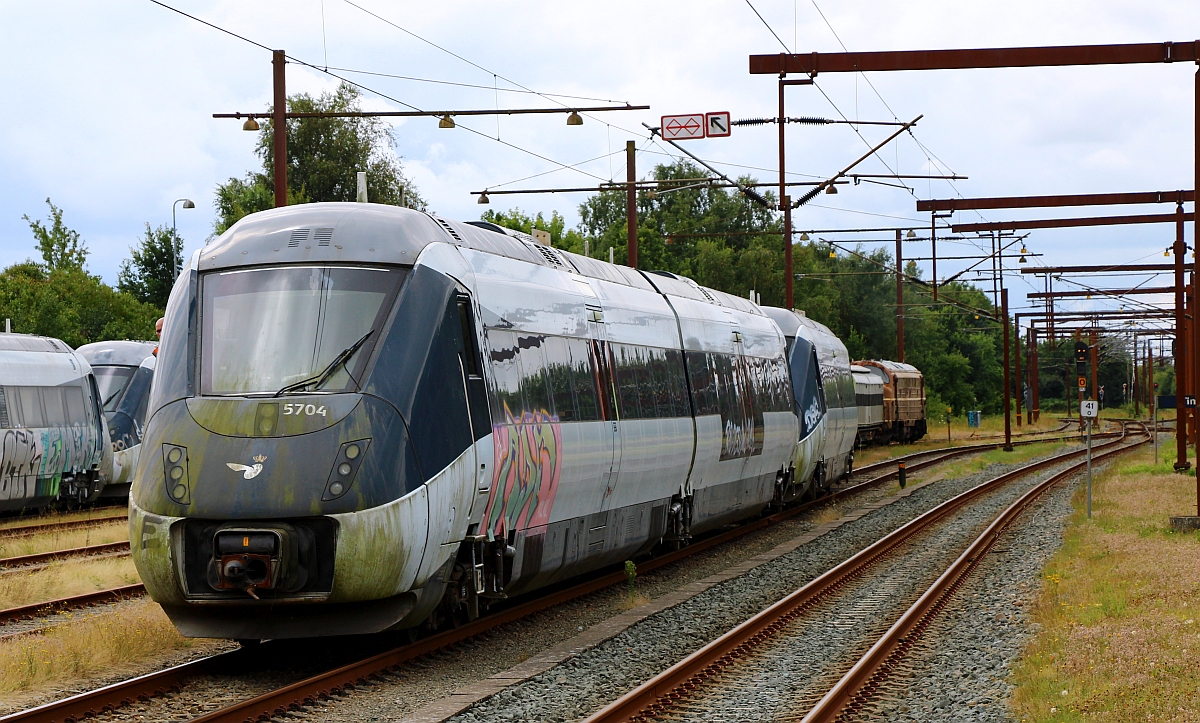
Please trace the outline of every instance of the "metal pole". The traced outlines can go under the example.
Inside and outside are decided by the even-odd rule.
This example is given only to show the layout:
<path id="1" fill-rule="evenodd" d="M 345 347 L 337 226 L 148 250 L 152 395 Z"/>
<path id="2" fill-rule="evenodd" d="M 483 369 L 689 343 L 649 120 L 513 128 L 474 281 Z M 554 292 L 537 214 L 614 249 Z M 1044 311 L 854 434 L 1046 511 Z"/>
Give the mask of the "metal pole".
<path id="1" fill-rule="evenodd" d="M 629 267 L 636 269 L 638 265 L 638 226 L 636 202 L 636 142 L 631 140 L 626 142 L 627 168 L 627 184 L 626 195 L 627 217 L 627 262 Z"/>
<path id="2" fill-rule="evenodd" d="M 931 212 L 931 252 L 932 266 L 931 279 L 933 299 L 936 303 L 938 299 L 937 272 L 936 257 L 936 213 Z"/>
<path id="3" fill-rule="evenodd" d="M 1022 427 L 1022 405 L 1024 394 L 1024 382 L 1021 371 L 1022 347 L 1020 335 L 1020 327 L 1019 325 L 1020 313 L 1015 316 L 1015 360 L 1014 377 L 1016 381 L 1015 396 L 1015 411 L 1016 427 Z"/>
<path id="4" fill-rule="evenodd" d="M 1092 418 L 1087 418 L 1087 450 L 1086 454 L 1087 464 L 1087 518 L 1092 518 L 1092 451 L 1091 438 Z"/>
<path id="5" fill-rule="evenodd" d="M 1003 373 L 1004 392 L 1005 436 L 1004 451 L 1013 452 L 1011 440 L 1011 421 L 1010 398 L 1011 393 L 1010 382 L 1010 349 L 1007 289 L 1001 288 L 1002 319 L 1004 324 L 1003 339 L 1004 375 Z"/>
<path id="6" fill-rule="evenodd" d="M 286 121 L 287 103 L 285 81 L 286 53 L 282 50 L 274 50 L 273 55 L 273 74 L 274 96 L 273 118 L 274 162 L 274 195 L 275 207 L 283 207 L 288 205 L 287 192 L 287 138 Z"/>
<path id="7" fill-rule="evenodd" d="M 1187 354 L 1187 340 L 1185 330 L 1184 285 L 1184 264 L 1185 249 L 1183 237 L 1184 227 L 1183 204 L 1178 202 L 1176 212 L 1176 237 L 1174 245 L 1175 265 L 1175 301 L 1176 329 L 1175 348 L 1176 424 L 1176 458 L 1174 469 L 1181 472 L 1190 468 L 1190 464 L 1187 460 L 1187 415 L 1183 403 L 1188 390 L 1186 386 Z"/>
<path id="8" fill-rule="evenodd" d="M 902 230 L 896 229 L 896 297 L 897 301 L 896 312 L 897 336 L 897 361 L 903 363 L 905 359 L 904 341 L 903 282 Z"/>
<path id="9" fill-rule="evenodd" d="M 1038 357 L 1038 349 L 1037 328 L 1031 328 L 1030 331 L 1031 356 L 1029 366 L 1030 367 L 1032 408 L 1030 411 L 1032 422 L 1036 423 L 1040 421 L 1040 380 L 1039 375 L 1040 371 Z"/>
<path id="10" fill-rule="evenodd" d="M 1098 339 L 1097 332 L 1093 331 L 1090 335 L 1089 355 L 1091 375 L 1091 399 L 1098 401 L 1099 397 L 1098 372 L 1098 352 L 1097 345 Z"/>
<path id="11" fill-rule="evenodd" d="M 778 86 L 778 123 L 779 189 L 780 209 L 783 215 L 783 223 L 785 302 L 785 308 L 794 309 L 794 293 L 791 200 L 786 193 L 785 162 L 785 87 L 784 76 L 781 72 Z"/>
<path id="12" fill-rule="evenodd" d="M 172 235 L 170 240 L 171 260 L 171 266 L 170 277 L 173 283 L 175 278 L 177 265 L 176 264 L 174 242 L 177 234 L 176 225 L 176 206 L 179 202 L 179 199 L 172 204 Z"/>

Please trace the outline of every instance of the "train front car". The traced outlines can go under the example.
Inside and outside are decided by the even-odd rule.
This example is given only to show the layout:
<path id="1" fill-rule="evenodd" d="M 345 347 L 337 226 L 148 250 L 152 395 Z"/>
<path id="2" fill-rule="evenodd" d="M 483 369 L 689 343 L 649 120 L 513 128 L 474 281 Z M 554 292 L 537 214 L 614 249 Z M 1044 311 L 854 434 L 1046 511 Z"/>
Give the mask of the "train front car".
<path id="1" fill-rule="evenodd" d="M 45 507 L 57 501 L 79 503 L 96 500 L 104 486 L 112 458 L 105 421 L 101 413 L 97 386 L 88 362 L 61 340 L 33 335 L 0 333 L 0 512 Z"/>
<path id="2" fill-rule="evenodd" d="M 857 409 L 847 348 L 827 327 L 807 317 L 803 312 L 764 306 L 764 312 L 779 326 L 786 338 L 795 413 L 799 420 L 799 433 L 793 456 L 791 480 L 782 497 L 783 502 L 819 494 L 837 480 L 851 473 L 857 422 Z"/>
<path id="3" fill-rule="evenodd" d="M 101 494 L 102 498 L 127 498 L 138 456 L 155 365 L 154 353 L 157 347 L 156 342 L 115 340 L 88 344 L 75 350 L 89 362 L 95 376 L 112 446 L 112 467 L 108 482 Z"/>
<path id="4" fill-rule="evenodd" d="M 795 444 L 796 424 L 789 399 L 782 333 L 755 305 L 674 277 L 656 276 L 539 245 L 532 238 L 483 223 L 468 225 L 401 208 L 364 204 L 309 204 L 255 214 L 242 220 L 194 258 L 171 292 L 130 510 L 131 551 L 147 589 L 185 635 L 253 639 L 364 633 L 473 618 L 499 600 L 630 558 L 664 541 L 682 543 L 692 534 L 755 514 L 769 504 Z"/>

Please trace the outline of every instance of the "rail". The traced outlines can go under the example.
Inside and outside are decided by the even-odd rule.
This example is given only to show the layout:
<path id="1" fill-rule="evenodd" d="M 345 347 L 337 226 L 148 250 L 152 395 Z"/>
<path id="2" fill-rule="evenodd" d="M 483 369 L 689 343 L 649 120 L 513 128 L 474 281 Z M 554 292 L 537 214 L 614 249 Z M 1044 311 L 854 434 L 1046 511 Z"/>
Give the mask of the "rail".
<path id="1" fill-rule="evenodd" d="M 715 674 L 729 663 L 750 652 L 792 620 L 803 614 L 820 600 L 885 557 L 894 549 L 927 527 L 971 501 L 1015 479 L 1086 454 L 1086 450 L 1076 450 L 1026 465 L 989 480 L 946 501 L 910 521 L 683 659 L 589 717 L 585 723 L 615 723 L 621 721 L 642 720 L 672 707 L 671 699 L 687 698 L 687 690 Z M 1126 437 L 1122 435 L 1096 449 L 1120 446 Z M 1077 463 L 1056 479 L 1079 470 L 1085 463 Z"/>

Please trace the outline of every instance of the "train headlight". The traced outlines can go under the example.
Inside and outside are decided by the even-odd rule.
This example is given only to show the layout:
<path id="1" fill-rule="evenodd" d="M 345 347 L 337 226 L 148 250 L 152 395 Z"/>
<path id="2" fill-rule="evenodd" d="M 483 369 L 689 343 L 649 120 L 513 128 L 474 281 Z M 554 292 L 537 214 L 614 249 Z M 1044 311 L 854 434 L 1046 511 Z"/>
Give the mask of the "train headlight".
<path id="1" fill-rule="evenodd" d="M 322 500 L 327 501 L 334 500 L 345 494 L 352 485 L 366 451 L 369 447 L 371 439 L 364 439 L 342 444 L 329 476 Z"/>
<path id="2" fill-rule="evenodd" d="M 174 501 L 180 504 L 190 504 L 190 478 L 188 474 L 188 461 L 186 448 L 178 445 L 162 444 L 162 450 L 164 465 L 165 486 L 169 497 Z"/>

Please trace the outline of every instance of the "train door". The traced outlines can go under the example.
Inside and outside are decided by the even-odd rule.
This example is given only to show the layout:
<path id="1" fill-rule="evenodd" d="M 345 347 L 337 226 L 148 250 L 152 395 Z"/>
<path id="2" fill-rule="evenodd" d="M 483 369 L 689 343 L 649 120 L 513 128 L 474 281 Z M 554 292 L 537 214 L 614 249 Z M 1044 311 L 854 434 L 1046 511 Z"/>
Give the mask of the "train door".
<path id="1" fill-rule="evenodd" d="M 492 431 L 485 384 L 471 300 L 468 294 L 460 291 L 457 297 L 457 314 L 461 335 L 458 355 L 472 432 L 472 440 L 479 441 Z M 484 459 L 476 459 L 477 446 L 473 445 L 468 452 L 470 462 L 474 471 L 476 493 L 473 497 L 472 509 L 468 511 L 469 519 L 474 515 L 474 505 L 485 503 L 490 489 L 492 473 Z"/>
<path id="2" fill-rule="evenodd" d="M 616 400 L 612 355 L 609 348 L 602 309 L 589 305 L 587 309 L 589 335 L 591 342 L 593 369 L 597 377 L 597 385 L 600 390 L 600 401 L 602 417 L 606 422 L 605 432 L 602 436 L 604 447 L 601 455 L 611 460 L 604 476 L 604 491 L 600 509 L 605 514 L 597 517 L 601 522 L 592 525 L 588 531 L 588 546 L 602 545 L 606 532 L 602 527 L 607 511 L 611 508 L 621 464 L 622 442 L 619 415 Z"/>

